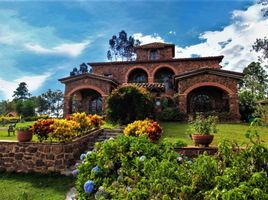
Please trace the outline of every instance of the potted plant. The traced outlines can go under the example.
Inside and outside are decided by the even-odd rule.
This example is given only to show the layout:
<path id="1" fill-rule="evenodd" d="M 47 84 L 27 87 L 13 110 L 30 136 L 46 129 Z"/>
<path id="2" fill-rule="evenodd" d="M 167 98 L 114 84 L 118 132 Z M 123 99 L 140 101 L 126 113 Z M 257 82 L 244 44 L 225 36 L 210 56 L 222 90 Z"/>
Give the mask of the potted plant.
<path id="1" fill-rule="evenodd" d="M 211 142 L 213 141 L 214 135 L 211 134 L 218 132 L 217 131 L 217 127 L 216 129 L 218 118 L 215 116 L 208 116 L 207 118 L 202 116 L 198 114 L 196 117 L 196 118 L 191 124 L 191 132 L 195 132 L 192 134 L 191 133 L 191 137 L 195 144 L 195 146 L 199 146 L 199 145 L 203 146 L 208 147 Z"/>
<path id="2" fill-rule="evenodd" d="M 31 141 L 32 137 L 32 133 L 31 128 L 30 126 L 26 127 L 21 127 L 17 128 L 17 140 L 20 142 L 26 142 Z"/>

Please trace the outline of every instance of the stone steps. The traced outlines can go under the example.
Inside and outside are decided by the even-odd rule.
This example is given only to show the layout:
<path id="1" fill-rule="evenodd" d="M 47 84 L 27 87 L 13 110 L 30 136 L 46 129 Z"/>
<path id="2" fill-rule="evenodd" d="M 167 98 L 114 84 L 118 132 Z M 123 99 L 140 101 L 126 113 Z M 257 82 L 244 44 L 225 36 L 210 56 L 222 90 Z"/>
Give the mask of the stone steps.
<path id="1" fill-rule="evenodd" d="M 104 129 L 103 132 L 98 135 L 93 141 L 89 142 L 88 146 L 88 150 L 93 150 L 94 148 L 95 143 L 97 142 L 101 142 L 105 140 L 107 140 L 112 137 L 113 138 L 117 137 L 117 136 L 122 134 L 122 129 L 115 129 L 111 130 L 107 129 Z M 68 176 L 72 176 L 72 171 L 76 168 L 75 165 L 71 166 L 70 168 L 63 172 L 60 173 L 63 175 Z M 76 163 L 80 163 L 83 161 L 79 160 L 76 160 Z"/>

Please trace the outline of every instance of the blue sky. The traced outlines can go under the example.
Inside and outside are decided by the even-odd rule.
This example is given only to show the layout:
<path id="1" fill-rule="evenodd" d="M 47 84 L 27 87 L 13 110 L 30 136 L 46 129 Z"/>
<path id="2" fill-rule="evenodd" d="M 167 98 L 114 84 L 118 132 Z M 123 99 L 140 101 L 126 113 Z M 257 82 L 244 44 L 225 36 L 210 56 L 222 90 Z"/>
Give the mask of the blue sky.
<path id="1" fill-rule="evenodd" d="M 262 16 L 261 10 L 263 6 L 257 4 L 253 1 L 228 1 L 218 0 L 181 1 L 130 1 L 81 1 L 26 1 L 0 2 L 0 99 L 11 99 L 13 93 L 19 82 L 25 81 L 33 95 L 38 95 L 50 88 L 64 90 L 63 84 L 57 82 L 59 78 L 66 77 L 73 68 L 84 62 L 107 61 L 106 54 L 108 47 L 108 40 L 115 34 L 123 30 L 141 40 L 143 44 L 155 41 L 174 43 L 176 47 L 176 57 L 189 57 L 194 56 L 225 55 L 225 59 L 221 63 L 225 69 L 240 71 L 251 61 L 257 59 L 257 54 L 250 52 L 250 47 L 256 38 L 268 35 L 268 20 Z"/>

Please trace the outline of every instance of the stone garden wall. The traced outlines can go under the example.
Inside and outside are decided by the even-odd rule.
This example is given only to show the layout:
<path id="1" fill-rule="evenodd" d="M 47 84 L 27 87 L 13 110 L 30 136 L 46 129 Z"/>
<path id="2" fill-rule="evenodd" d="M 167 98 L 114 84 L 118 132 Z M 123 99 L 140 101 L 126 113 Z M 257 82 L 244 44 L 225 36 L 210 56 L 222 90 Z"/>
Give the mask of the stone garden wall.
<path id="1" fill-rule="evenodd" d="M 199 155 L 205 153 L 203 152 L 207 152 L 209 156 L 210 155 L 214 155 L 218 152 L 218 148 L 216 147 L 200 147 L 190 146 L 186 146 L 188 147 L 183 147 L 175 148 L 176 152 L 177 152 L 186 156 L 190 158 L 193 158 L 198 156 Z"/>
<path id="2" fill-rule="evenodd" d="M 68 170 L 85 150 L 92 147 L 99 135 L 103 134 L 103 129 L 93 131 L 86 135 L 74 141 L 65 143 L 49 143 L 27 142 L 14 142 L 0 141 L 0 171 L 9 171 L 22 172 L 26 173 L 31 172 L 47 173 L 52 172 L 62 172 Z"/>

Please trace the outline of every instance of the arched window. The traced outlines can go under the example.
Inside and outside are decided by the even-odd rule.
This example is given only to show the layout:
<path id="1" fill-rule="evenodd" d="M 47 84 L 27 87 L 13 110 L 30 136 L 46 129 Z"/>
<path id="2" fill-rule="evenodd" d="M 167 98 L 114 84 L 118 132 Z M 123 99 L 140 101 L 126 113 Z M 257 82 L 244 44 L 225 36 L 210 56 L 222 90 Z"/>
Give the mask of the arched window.
<path id="1" fill-rule="evenodd" d="M 158 69 L 154 76 L 154 82 L 163 83 L 166 81 L 171 80 L 173 75 L 174 75 L 174 72 L 170 69 L 166 67 L 162 67 L 164 68 L 160 68 L 159 71 Z"/>
<path id="2" fill-rule="evenodd" d="M 147 71 L 145 71 L 142 69 L 134 69 L 129 75 L 128 79 L 128 83 L 147 83 L 148 81 L 148 76 L 146 72 Z"/>
<path id="3" fill-rule="evenodd" d="M 156 49 L 152 49 L 154 50 L 151 50 L 149 56 L 149 60 L 157 60 L 158 58 L 158 51 Z"/>

